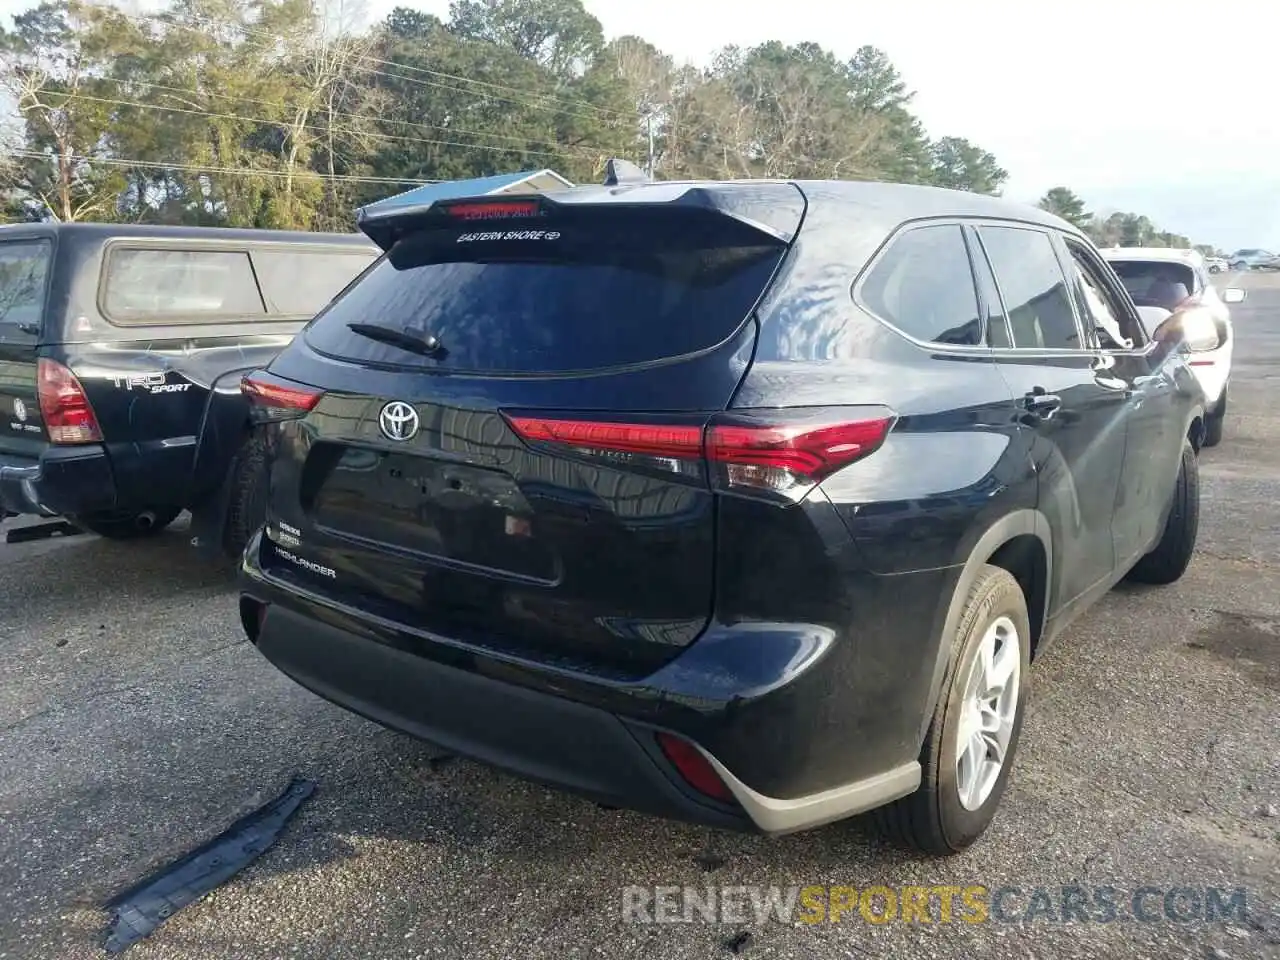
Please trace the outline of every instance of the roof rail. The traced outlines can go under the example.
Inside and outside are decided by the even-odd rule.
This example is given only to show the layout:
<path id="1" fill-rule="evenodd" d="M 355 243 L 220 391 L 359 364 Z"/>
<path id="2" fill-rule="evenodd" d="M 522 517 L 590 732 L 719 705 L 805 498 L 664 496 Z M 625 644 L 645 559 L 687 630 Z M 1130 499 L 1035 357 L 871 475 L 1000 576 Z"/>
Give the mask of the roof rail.
<path id="1" fill-rule="evenodd" d="M 645 183 L 650 182 L 650 178 L 643 169 L 631 162 L 620 158 L 612 158 L 607 161 L 605 178 L 603 184 L 605 186 L 615 186 L 632 183 Z"/>

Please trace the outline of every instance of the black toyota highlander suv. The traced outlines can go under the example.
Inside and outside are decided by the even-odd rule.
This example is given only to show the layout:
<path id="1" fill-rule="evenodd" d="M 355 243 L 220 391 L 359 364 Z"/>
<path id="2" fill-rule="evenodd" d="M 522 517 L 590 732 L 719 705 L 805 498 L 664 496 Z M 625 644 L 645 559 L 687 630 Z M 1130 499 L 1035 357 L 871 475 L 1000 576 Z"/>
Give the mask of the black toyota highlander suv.
<path id="1" fill-rule="evenodd" d="M 985 831 L 1005 788 L 1019 736 L 1031 657 L 1122 577 L 1164 584 L 1180 578 L 1194 550 L 1198 513 L 1197 458 L 1205 402 L 1184 360 L 1185 341 L 1217 334 L 1195 311 L 1173 316 L 1149 339 L 1123 286 L 1084 235 L 1057 217 L 986 196 L 879 183 L 739 181 L 586 186 L 548 196 L 444 201 L 360 222 L 385 255 L 244 388 L 267 431 L 270 486 L 266 528 L 249 543 L 242 565 L 241 622 L 261 653 L 304 687 L 371 719 L 505 769 L 614 804 L 704 823 L 784 834 L 876 808 L 898 838 L 937 855 L 960 850 Z"/>

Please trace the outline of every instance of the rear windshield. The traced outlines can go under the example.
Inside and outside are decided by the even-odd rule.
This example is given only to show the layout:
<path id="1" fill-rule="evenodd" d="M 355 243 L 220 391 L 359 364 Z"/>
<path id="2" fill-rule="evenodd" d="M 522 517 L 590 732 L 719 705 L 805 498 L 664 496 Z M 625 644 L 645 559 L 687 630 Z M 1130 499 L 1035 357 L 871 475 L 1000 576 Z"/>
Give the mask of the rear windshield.
<path id="1" fill-rule="evenodd" d="M 1195 291 L 1195 272 L 1189 265 L 1160 261 L 1111 261 L 1111 264 L 1137 306 L 1161 307 L 1171 311 Z"/>
<path id="2" fill-rule="evenodd" d="M 0 242 L 0 342 L 30 343 L 39 335 L 47 288 L 46 282 L 51 258 L 51 244 L 44 240 Z"/>
<path id="3" fill-rule="evenodd" d="M 640 364 L 707 349 L 734 334 L 768 284 L 786 246 L 740 227 L 683 224 L 679 226 L 626 222 L 607 231 L 567 224 L 561 229 L 498 230 L 487 224 L 432 230 L 407 237 L 308 327 L 305 340 L 317 351 L 340 359 L 419 368 L 509 374 L 559 373 Z M 444 351 L 430 358 L 350 331 L 348 323 L 371 324 L 438 340 Z"/>

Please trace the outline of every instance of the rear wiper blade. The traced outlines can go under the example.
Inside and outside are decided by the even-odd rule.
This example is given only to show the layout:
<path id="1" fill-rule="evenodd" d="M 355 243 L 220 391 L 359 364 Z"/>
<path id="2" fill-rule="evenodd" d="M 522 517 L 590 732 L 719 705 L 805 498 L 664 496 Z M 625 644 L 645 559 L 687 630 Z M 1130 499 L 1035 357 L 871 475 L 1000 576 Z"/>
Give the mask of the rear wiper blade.
<path id="1" fill-rule="evenodd" d="M 355 333 L 380 342 L 386 343 L 423 356 L 436 357 L 443 356 L 446 351 L 438 338 L 430 334 L 418 335 L 407 331 L 384 327 L 378 325 L 358 322 L 347 323 L 348 329 Z"/>

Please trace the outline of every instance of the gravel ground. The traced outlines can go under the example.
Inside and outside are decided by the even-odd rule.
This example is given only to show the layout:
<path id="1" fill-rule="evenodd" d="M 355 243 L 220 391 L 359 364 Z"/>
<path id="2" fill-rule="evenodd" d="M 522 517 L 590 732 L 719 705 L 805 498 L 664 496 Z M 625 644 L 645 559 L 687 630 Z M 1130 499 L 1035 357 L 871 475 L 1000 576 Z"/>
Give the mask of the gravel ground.
<path id="1" fill-rule="evenodd" d="M 280 676 L 241 639 L 232 580 L 192 555 L 180 526 L 151 543 L 123 546 L 87 536 L 0 548 L 0 645 L 6 666 L 0 679 L 0 958 L 100 957 L 108 896 L 211 836 L 301 774 L 320 786 L 273 849 L 221 889 L 181 912 L 128 953 L 139 960 L 181 957 L 651 957 L 671 960 L 724 957 L 1193 958 L 1280 958 L 1280 592 L 1280 417 L 1280 278 L 1251 276 L 1249 300 L 1235 310 L 1238 339 L 1226 439 L 1202 455 L 1203 513 L 1198 557 L 1182 582 L 1166 589 L 1119 588 L 1057 643 L 1033 672 L 1034 690 L 1013 785 L 990 835 L 969 852 L 943 862 L 912 858 L 881 843 L 859 821 L 781 840 L 733 835 L 601 808 L 436 752 L 330 706 Z M 748 923 L 640 925 L 621 922 L 622 888 L 631 885 L 1015 885 L 1023 892 L 1006 903 L 1025 910 L 1032 887 L 1115 886 L 1123 904 L 1136 888 L 1247 888 L 1247 913 L 1224 921 L 1069 923 L 1044 917 L 1020 923 L 870 924 L 853 914 L 840 924 Z"/>

